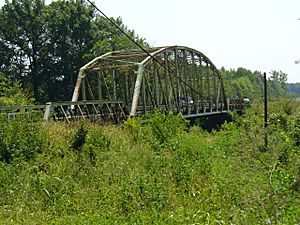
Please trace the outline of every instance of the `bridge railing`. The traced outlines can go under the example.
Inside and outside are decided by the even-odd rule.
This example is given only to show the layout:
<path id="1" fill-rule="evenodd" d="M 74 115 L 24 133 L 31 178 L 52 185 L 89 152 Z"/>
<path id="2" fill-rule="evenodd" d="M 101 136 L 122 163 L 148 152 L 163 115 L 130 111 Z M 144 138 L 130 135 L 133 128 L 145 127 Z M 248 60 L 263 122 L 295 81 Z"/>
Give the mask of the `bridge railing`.
<path id="1" fill-rule="evenodd" d="M 229 110 L 232 111 L 236 110 L 237 111 L 243 111 L 245 108 L 246 107 L 250 105 L 251 103 L 249 99 L 247 98 L 236 98 L 234 99 L 229 99 Z"/>
<path id="2" fill-rule="evenodd" d="M 191 100 L 189 101 L 181 101 L 177 107 L 175 104 L 170 106 L 171 105 L 161 104 L 156 107 L 150 105 L 148 106 L 141 106 L 141 105 L 137 107 L 136 115 L 138 116 L 144 114 L 148 114 L 153 112 L 155 108 L 159 108 L 163 110 L 164 111 L 170 111 L 180 113 L 185 117 L 194 117 L 201 116 L 205 114 L 209 115 L 210 114 L 214 113 L 215 114 L 221 114 L 226 112 L 227 108 L 224 103 L 221 102 L 216 104 L 216 103 L 200 101 L 196 102 Z"/>
<path id="3" fill-rule="evenodd" d="M 32 118 L 36 120 L 41 119 L 47 121 L 51 120 L 58 121 L 64 121 L 68 122 L 81 120 L 86 119 L 93 121 L 108 121 L 118 123 L 127 117 L 128 113 L 123 101 L 79 101 L 75 102 L 69 101 L 67 102 L 49 102 L 44 105 L 35 105 L 13 106 L 0 106 L 0 114 L 5 115 L 9 119 L 16 119 L 17 117 L 24 116 L 28 118 Z"/>
<path id="4" fill-rule="evenodd" d="M 85 119 L 93 121 L 120 123 L 120 122 L 128 117 L 129 113 L 129 109 L 123 101 L 103 101 L 95 100 L 93 101 L 80 101 L 74 102 L 70 101 L 64 102 L 49 102 L 44 105 L 7 106 L 0 106 L 0 114 L 4 115 L 9 119 L 15 119 L 19 116 L 24 116 L 35 120 L 42 119 L 46 121 L 62 121 L 71 122 Z M 187 101 L 181 101 L 178 107 L 174 104 L 170 106 L 162 104 L 157 106 L 156 108 L 160 108 L 164 111 L 171 111 L 181 113 L 185 118 L 194 117 L 198 117 L 208 115 L 225 113 L 228 111 L 224 103 L 221 102 L 216 104 L 208 101 L 196 102 L 192 100 Z M 228 107 L 229 111 L 243 111 L 246 106 L 251 103 L 243 98 L 228 99 Z M 136 114 L 138 116 L 146 113 L 150 113 L 154 111 L 154 106 L 148 105 L 150 106 L 138 106 Z"/>
<path id="5" fill-rule="evenodd" d="M 127 110 L 125 107 L 124 102 L 120 101 L 100 101 L 94 100 L 96 101 L 83 101 L 71 102 L 73 101 L 65 102 L 51 102 L 47 103 L 46 108 L 44 115 L 44 120 L 65 121 L 67 122 L 76 121 L 83 119 L 88 119 L 92 121 L 107 121 L 119 123 L 122 119 L 126 118 L 127 114 L 126 112 Z"/>
<path id="6" fill-rule="evenodd" d="M 31 118 L 40 119 L 44 117 L 44 113 L 46 108 L 46 105 L 25 105 L 21 106 L 0 106 L 0 114 L 4 115 L 8 118 L 6 119 L 15 119 L 19 116 L 23 116 L 27 118 Z"/>

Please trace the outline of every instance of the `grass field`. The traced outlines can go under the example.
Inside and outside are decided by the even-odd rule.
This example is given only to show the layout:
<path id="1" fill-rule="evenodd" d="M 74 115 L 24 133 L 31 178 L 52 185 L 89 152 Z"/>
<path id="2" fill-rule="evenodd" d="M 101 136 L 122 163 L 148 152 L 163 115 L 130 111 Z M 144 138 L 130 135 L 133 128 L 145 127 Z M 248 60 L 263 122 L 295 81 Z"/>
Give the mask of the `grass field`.
<path id="1" fill-rule="evenodd" d="M 190 126 L 179 116 L 157 112 L 141 122 L 140 118 L 127 120 L 124 124 L 119 126 L 91 124 L 87 122 L 74 124 L 56 123 L 34 123 L 21 118 L 15 121 L 0 120 L 0 224 L 300 224 L 300 204 L 300 117 L 299 102 L 288 100 L 270 104 L 269 121 L 269 145 L 267 151 L 263 145 L 263 114 L 260 104 L 254 104 L 242 118 L 233 114 L 234 122 L 225 124 L 217 131 L 207 132 L 196 126 Z"/>

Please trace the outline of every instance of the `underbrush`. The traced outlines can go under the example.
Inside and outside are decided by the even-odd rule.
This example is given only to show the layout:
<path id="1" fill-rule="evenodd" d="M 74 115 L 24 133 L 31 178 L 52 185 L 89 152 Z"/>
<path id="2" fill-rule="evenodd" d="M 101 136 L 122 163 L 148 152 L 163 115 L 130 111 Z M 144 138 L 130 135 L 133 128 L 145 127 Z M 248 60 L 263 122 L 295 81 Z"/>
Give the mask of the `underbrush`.
<path id="1" fill-rule="evenodd" d="M 270 105 L 269 134 L 269 147 L 267 151 L 263 151 L 262 108 L 256 104 L 241 117 L 235 117 L 234 123 L 225 123 L 220 130 L 209 133 L 196 126 L 188 127 L 186 121 L 180 116 L 158 112 L 150 116 L 128 120 L 121 126 L 101 126 L 85 122 L 72 124 L 56 123 L 42 123 L 23 120 L 11 121 L 2 120 L 0 143 L 1 152 L 0 173 L 0 224 L 295 224 L 299 223 L 300 205 L 299 198 L 300 191 L 299 132 L 300 126 L 299 105 L 288 102 L 279 102 L 276 106 Z"/>

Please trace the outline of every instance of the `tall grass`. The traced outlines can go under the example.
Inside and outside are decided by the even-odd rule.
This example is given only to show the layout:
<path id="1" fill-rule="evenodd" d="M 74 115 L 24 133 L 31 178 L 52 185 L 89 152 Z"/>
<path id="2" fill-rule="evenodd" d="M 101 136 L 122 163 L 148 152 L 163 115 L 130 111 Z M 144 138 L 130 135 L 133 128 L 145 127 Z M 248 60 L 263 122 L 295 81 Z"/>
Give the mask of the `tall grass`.
<path id="1" fill-rule="evenodd" d="M 147 117 L 127 120 L 122 126 L 100 126 L 86 122 L 77 124 L 51 123 L 41 124 L 23 120 L 12 122 L 2 122 L 14 127 L 20 127 L 23 131 L 16 131 L 12 128 L 1 128 L 1 151 L 9 145 L 9 152 L 20 152 L 8 161 L 1 157 L 0 168 L 0 224 L 295 224 L 299 223 L 300 206 L 299 147 L 299 105 L 284 101 L 270 106 L 270 118 L 269 133 L 271 142 L 267 152 L 261 151 L 263 130 L 261 128 L 263 123 L 262 110 L 259 105 L 253 106 L 243 117 L 236 117 L 234 122 L 224 124 L 220 130 L 209 133 L 196 126 L 188 128 L 186 122 L 179 116 L 159 112 Z M 23 144 L 13 145 L 13 133 L 17 142 Z M 28 151 L 33 153 L 25 157 L 23 153 Z"/>

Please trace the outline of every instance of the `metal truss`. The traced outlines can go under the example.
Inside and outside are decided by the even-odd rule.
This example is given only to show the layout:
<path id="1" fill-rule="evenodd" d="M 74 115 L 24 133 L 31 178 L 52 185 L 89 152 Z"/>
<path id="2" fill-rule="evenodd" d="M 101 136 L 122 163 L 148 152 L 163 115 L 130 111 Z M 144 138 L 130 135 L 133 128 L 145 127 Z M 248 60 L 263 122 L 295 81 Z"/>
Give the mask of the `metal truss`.
<path id="1" fill-rule="evenodd" d="M 66 102 L 50 102 L 45 105 L 21 106 L 0 106 L 0 114 L 12 120 L 21 115 L 31 118 L 40 118 L 45 120 L 64 121 L 69 122 L 85 119 L 94 121 L 119 123 L 128 116 L 136 116 L 152 112 L 156 108 L 181 114 L 186 118 L 207 116 L 226 113 L 233 110 L 242 111 L 245 106 L 244 99 L 227 99 L 225 94 L 221 75 L 215 66 L 205 55 L 198 51 L 187 47 L 177 46 L 170 46 L 166 47 L 154 48 L 148 50 L 151 56 L 140 50 L 127 50 L 110 52 L 94 59 L 80 69 L 76 85 L 73 94 L 72 101 Z"/>
<path id="2" fill-rule="evenodd" d="M 148 50 L 152 57 L 140 50 L 127 50 L 110 52 L 94 59 L 80 69 L 76 85 L 73 93 L 72 102 L 81 100 L 119 101 L 124 102 L 124 106 L 123 110 L 126 115 L 134 116 L 151 112 L 156 108 L 161 108 L 167 111 L 180 112 L 186 117 L 190 117 L 214 113 L 221 113 L 228 110 L 228 106 L 221 76 L 214 64 L 202 53 L 194 49 L 181 46 L 168 46 L 166 47 L 153 48 Z"/>

